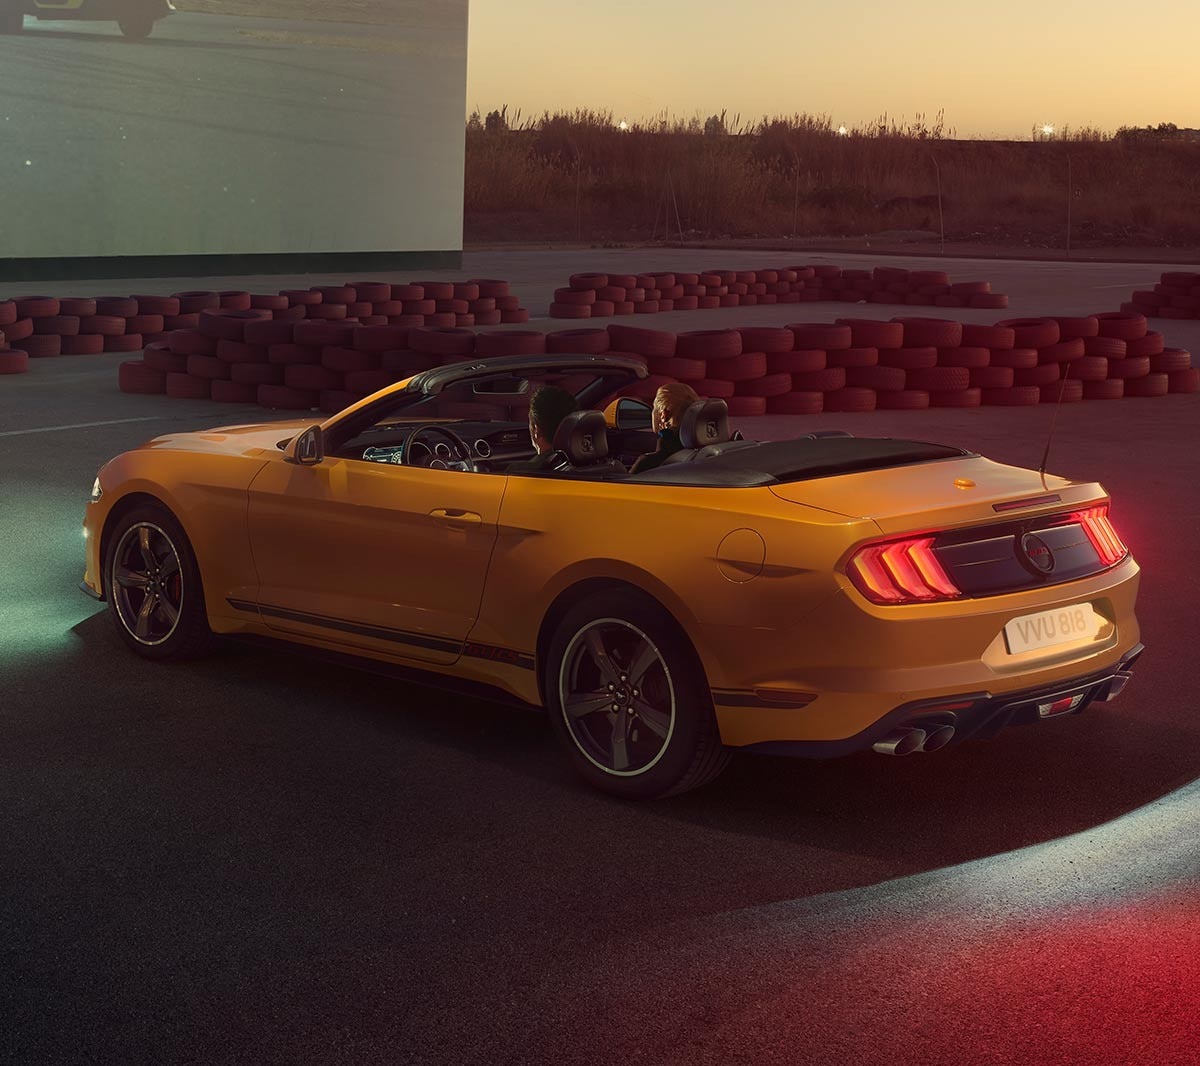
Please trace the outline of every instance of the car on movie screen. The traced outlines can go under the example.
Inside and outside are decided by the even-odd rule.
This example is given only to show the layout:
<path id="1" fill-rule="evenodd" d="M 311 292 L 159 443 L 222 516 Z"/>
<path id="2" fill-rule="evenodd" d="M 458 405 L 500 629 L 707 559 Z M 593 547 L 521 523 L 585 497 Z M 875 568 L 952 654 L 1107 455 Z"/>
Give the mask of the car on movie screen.
<path id="1" fill-rule="evenodd" d="M 272 638 L 409 677 L 491 693 L 545 709 L 570 763 L 590 784 L 624 798 L 653 798 L 687 791 L 717 776 L 735 750 L 826 757 L 873 750 L 888 755 L 928 752 L 1014 724 L 1069 718 L 1121 692 L 1142 649 L 1135 609 L 1139 568 L 1114 529 L 1102 486 L 1004 465 L 952 445 L 824 432 L 775 441 L 738 440 L 722 400 L 702 400 L 688 409 L 679 428 L 684 448 L 657 468 L 630 475 L 626 464 L 655 447 L 647 403 L 627 395 L 648 372 L 637 359 L 612 355 L 546 355 L 470 361 L 423 370 L 314 425 L 310 419 L 167 434 L 112 459 L 99 472 L 86 513 L 86 592 L 106 601 L 117 632 L 131 650 L 148 659 L 178 659 L 206 651 L 217 634 Z M 540 474 L 508 469 L 533 454 L 528 424 L 529 397 L 544 383 L 569 389 L 580 405 L 554 435 L 554 469 Z"/>
<path id="2" fill-rule="evenodd" d="M 175 10 L 170 0 L 0 0 L 0 33 L 7 34 L 17 33 L 23 30 L 26 15 L 42 21 L 115 21 L 124 37 L 137 40 L 146 38 L 152 33 L 155 23 Z"/>

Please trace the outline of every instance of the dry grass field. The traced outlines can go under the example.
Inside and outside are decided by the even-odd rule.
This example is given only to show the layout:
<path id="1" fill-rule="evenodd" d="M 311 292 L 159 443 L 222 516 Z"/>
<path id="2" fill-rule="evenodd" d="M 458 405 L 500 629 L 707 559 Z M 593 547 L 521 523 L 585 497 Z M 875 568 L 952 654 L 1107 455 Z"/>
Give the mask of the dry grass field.
<path id="1" fill-rule="evenodd" d="M 1183 247 L 1200 245 L 1200 140 L 1187 134 L 1077 132 L 1024 141 L 978 141 L 949 139 L 938 122 L 900 125 L 887 120 L 841 134 L 824 118 L 800 115 L 729 129 L 723 122 L 661 121 L 622 132 L 608 114 L 584 111 L 520 122 L 501 113 L 468 121 L 466 164 L 466 238 L 471 241 L 584 241 L 596 243 L 654 239 L 852 237 L 900 231 L 945 232 L 946 241 L 1029 248 L 1066 248 L 1108 247 Z"/>

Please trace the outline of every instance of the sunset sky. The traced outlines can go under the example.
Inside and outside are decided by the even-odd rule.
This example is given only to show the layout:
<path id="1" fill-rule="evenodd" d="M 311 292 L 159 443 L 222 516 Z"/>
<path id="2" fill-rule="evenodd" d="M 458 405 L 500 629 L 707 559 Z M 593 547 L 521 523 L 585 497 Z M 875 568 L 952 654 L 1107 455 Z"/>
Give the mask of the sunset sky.
<path id="1" fill-rule="evenodd" d="M 958 137 L 1029 137 L 1033 125 L 1112 128 L 1165 122 L 1200 128 L 1200 5 L 1191 0 L 1091 0 L 1016 0 L 987 4 L 950 0 L 826 0 L 816 3 L 799 0 L 690 0 L 682 4 L 641 0 L 471 0 L 467 105 L 485 112 L 507 104 L 510 114 L 582 107 L 612 110 L 615 120 L 637 121 L 665 110 L 683 118 L 726 111 L 746 119 L 799 111 L 829 115 L 835 123 L 852 127 L 882 114 L 908 120 L 922 112 L 930 120 L 941 109 Z"/>

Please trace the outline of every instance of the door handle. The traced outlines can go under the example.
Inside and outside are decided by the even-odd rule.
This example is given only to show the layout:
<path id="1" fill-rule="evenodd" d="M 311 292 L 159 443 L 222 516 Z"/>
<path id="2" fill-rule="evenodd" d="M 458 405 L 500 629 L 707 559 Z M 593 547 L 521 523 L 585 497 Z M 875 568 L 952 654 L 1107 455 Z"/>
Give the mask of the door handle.
<path id="1" fill-rule="evenodd" d="M 482 523 L 482 517 L 479 513 L 456 508 L 438 508 L 429 512 L 430 516 L 437 519 L 454 523 L 478 525 Z"/>

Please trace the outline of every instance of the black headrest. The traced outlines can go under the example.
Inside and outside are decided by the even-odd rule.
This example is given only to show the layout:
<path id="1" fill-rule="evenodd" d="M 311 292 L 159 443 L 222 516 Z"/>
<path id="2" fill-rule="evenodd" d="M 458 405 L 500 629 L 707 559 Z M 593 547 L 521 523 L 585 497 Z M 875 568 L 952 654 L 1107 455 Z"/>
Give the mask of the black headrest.
<path id="1" fill-rule="evenodd" d="M 727 404 L 722 399 L 705 399 L 697 401 L 687 408 L 680 421 L 679 434 L 682 446 L 687 449 L 694 449 L 729 441 L 731 432 Z"/>
<path id="2" fill-rule="evenodd" d="M 563 453 L 572 466 L 585 466 L 606 460 L 609 456 L 604 414 L 600 411 L 584 410 L 569 413 L 559 425 L 552 443 L 554 449 Z"/>

